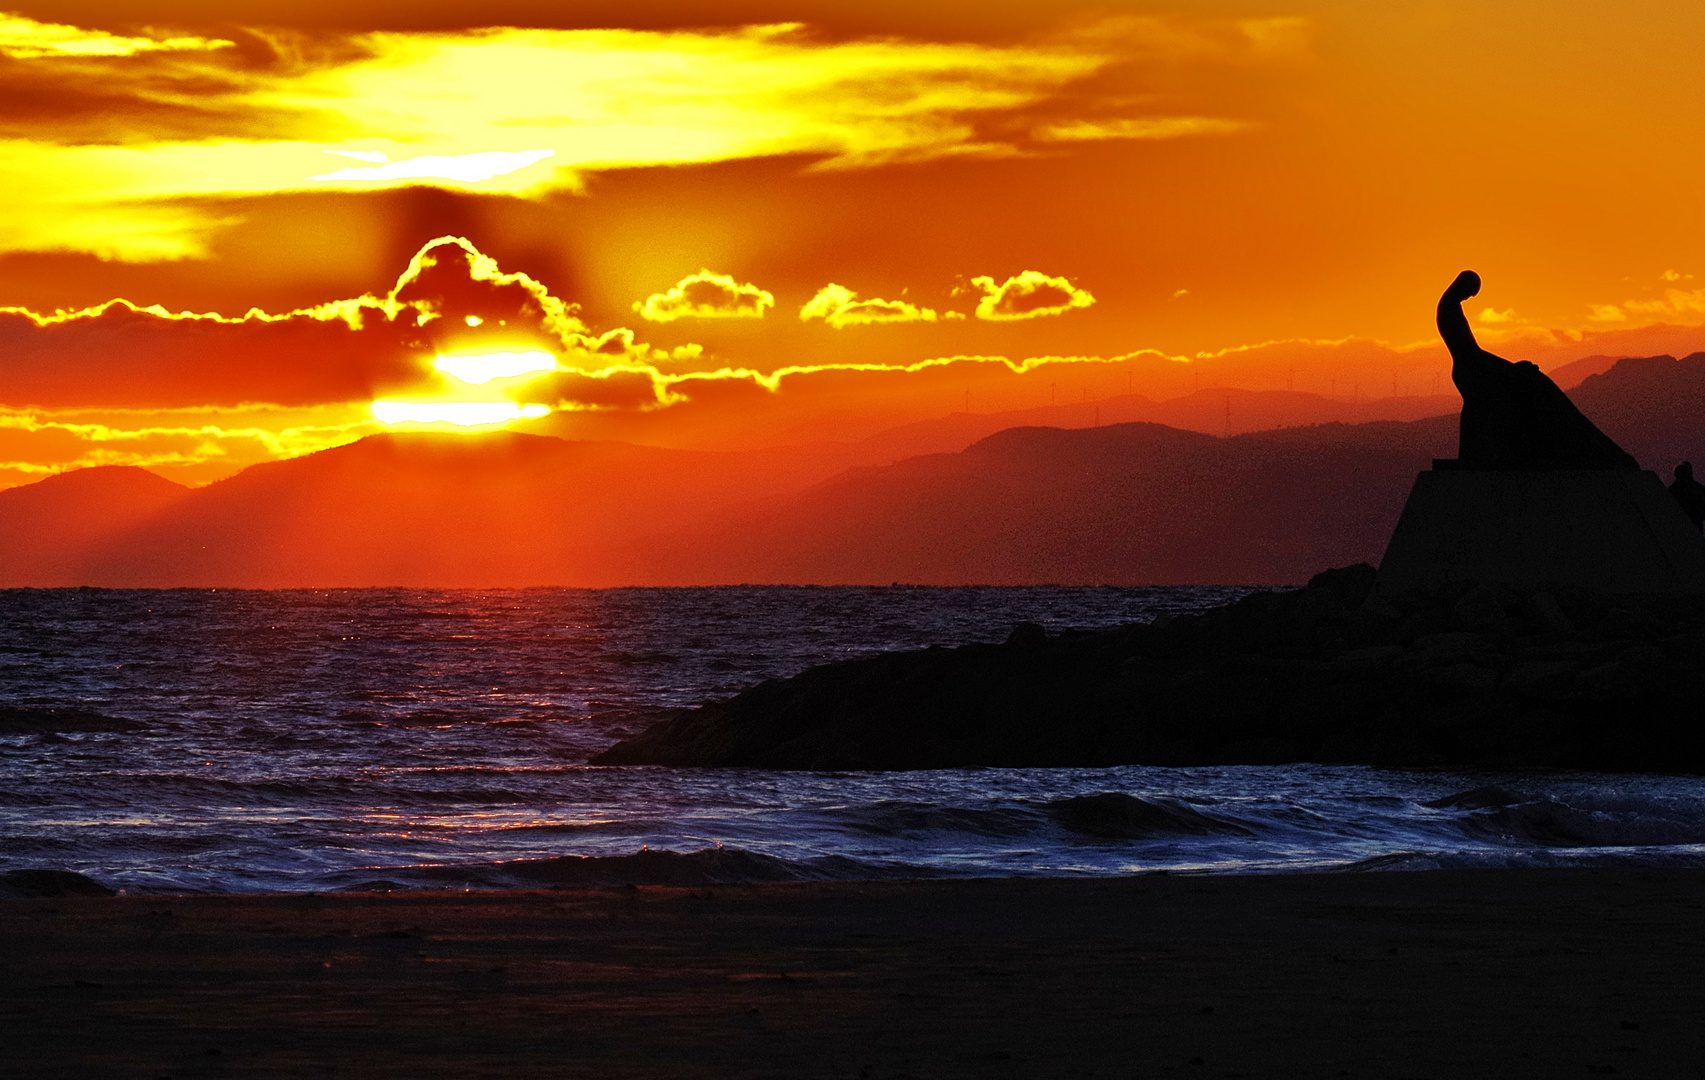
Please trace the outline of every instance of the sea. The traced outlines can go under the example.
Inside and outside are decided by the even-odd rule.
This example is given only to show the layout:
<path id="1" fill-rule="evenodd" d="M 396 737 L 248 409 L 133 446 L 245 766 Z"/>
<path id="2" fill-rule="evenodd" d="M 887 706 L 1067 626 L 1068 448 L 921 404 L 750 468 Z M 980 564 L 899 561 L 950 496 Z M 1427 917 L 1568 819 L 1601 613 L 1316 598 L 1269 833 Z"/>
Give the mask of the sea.
<path id="1" fill-rule="evenodd" d="M 133 722 L 129 731 L 0 734 L 0 870 L 69 869 L 131 894 L 481 888 L 657 875 L 676 881 L 1302 872 L 1598 864 L 1705 865 L 1705 778 L 1574 773 L 1470 773 L 1313 765 L 1177 768 L 976 769 L 874 773 L 590 766 L 588 758 L 670 709 L 710 701 L 823 663 L 893 650 L 1003 640 L 1016 623 L 1090 630 L 1227 604 L 1248 588 L 886 587 L 747 587 L 481 591 L 393 589 L 311 591 L 34 589 L 0 591 L 0 707 L 77 708 Z M 1144 808 L 1151 826 L 1123 836 L 1089 835 L 1068 808 L 1097 795 Z"/>

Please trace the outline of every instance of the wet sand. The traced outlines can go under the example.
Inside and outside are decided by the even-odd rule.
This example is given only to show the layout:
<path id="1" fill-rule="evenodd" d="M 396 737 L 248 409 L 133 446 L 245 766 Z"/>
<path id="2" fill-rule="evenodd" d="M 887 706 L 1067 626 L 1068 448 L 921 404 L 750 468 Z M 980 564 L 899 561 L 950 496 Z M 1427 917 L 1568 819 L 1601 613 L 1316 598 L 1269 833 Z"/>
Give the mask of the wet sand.
<path id="1" fill-rule="evenodd" d="M 376 895 L 63 898 L 0 901 L 0 1075 L 23 1077 L 960 1077 L 1531 1077 L 1696 1075 L 1705 1057 L 1705 871 L 1500 871 L 643 888 L 603 892 L 411 893 Z"/>

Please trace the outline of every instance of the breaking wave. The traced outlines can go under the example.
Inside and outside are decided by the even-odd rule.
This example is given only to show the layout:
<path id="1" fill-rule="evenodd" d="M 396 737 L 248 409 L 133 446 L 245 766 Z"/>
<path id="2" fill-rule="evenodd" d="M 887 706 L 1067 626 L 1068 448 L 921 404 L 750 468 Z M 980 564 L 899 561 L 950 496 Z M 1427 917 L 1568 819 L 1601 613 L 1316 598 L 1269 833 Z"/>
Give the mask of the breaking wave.
<path id="1" fill-rule="evenodd" d="M 1099 838 L 1141 839 L 1164 835 L 1197 836 L 1218 833 L 1223 834 L 1254 835 L 1250 829 L 1172 800 L 1147 799 L 1116 792 L 1104 792 L 1052 802 L 1048 807 L 1050 816 L 1069 831 Z"/>
<path id="2" fill-rule="evenodd" d="M 1668 847 L 1705 845 L 1705 806 L 1624 794 L 1609 798 L 1591 793 L 1575 794 L 1569 801 L 1494 788 L 1483 788 L 1432 802 L 1428 806 L 1458 808 L 1468 811 L 1458 824 L 1471 836 L 1509 845 L 1563 848 L 1613 847 Z"/>

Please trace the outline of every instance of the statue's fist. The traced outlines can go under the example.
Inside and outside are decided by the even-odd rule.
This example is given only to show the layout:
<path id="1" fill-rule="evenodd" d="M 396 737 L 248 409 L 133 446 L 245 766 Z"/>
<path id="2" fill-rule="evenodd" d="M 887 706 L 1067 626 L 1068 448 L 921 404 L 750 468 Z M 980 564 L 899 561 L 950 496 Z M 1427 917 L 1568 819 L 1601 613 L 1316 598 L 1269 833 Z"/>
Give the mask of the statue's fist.
<path id="1" fill-rule="evenodd" d="M 1480 291 L 1481 281 L 1477 273 L 1470 270 L 1465 270 L 1458 275 L 1444 293 L 1444 298 L 1450 301 L 1459 302 L 1474 296 Z"/>

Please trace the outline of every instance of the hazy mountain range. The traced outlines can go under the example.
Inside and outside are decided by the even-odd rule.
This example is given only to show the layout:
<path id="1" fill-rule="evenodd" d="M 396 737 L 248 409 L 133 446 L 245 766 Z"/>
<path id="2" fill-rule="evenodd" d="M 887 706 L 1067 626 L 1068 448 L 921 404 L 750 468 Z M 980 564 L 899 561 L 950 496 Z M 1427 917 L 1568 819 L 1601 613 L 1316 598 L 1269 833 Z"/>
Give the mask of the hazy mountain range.
<path id="1" fill-rule="evenodd" d="M 809 445 L 728 454 L 509 434 L 381 435 L 305 457 L 259 465 L 205 488 L 187 489 L 139 468 L 87 468 L 0 493 L 0 585 L 295 587 L 409 586 L 652 585 L 751 582 L 844 583 L 1289 583 L 1325 567 L 1379 558 L 1416 471 L 1455 451 L 1454 397 L 1342 402 L 1305 394 L 1214 389 L 1162 404 L 1128 397 L 1007 414 L 959 414 L 883 433 L 856 445 Z M 1684 358 L 1589 359 L 1556 374 L 1586 414 L 1665 479 L 1678 459 L 1705 461 L 1705 353 Z"/>

